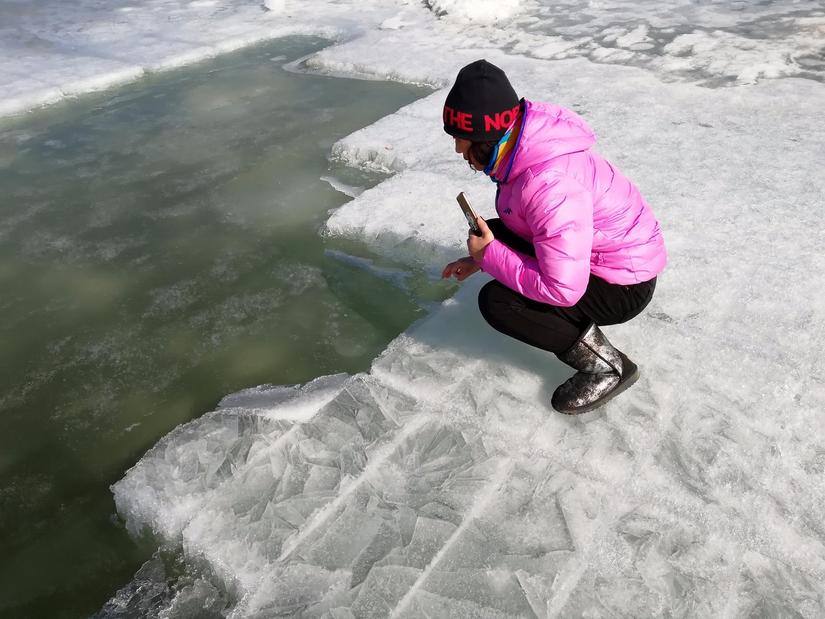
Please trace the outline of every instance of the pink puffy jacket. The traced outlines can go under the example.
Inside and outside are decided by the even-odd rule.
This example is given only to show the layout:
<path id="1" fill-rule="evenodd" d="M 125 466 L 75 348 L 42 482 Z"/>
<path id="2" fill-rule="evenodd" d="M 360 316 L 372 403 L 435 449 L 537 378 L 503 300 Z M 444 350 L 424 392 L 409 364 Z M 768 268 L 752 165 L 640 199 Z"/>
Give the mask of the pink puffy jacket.
<path id="1" fill-rule="evenodd" d="M 496 239 L 487 246 L 481 265 L 482 269 L 510 288 L 533 300 L 563 307 L 575 305 L 585 292 L 591 273 L 611 283 L 628 285 L 649 280 L 662 271 L 668 259 L 658 221 L 636 187 L 618 170 L 592 150 L 596 136 L 582 118 L 572 111 L 556 105 L 524 100 L 522 128 L 510 160 L 502 162 L 496 204 L 498 215 L 508 228 L 535 246 L 536 258 L 515 251 Z"/>

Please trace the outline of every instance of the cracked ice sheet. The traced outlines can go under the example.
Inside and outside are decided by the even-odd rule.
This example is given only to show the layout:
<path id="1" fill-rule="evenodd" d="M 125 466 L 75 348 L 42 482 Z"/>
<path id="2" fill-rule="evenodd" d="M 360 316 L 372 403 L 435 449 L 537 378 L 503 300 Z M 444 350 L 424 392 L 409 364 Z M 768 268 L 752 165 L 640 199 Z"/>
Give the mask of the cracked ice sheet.
<path id="1" fill-rule="evenodd" d="M 244 398 L 232 398 L 232 410 L 220 409 L 175 431 L 154 448 L 114 487 L 118 508 L 134 529 L 147 524 L 169 540 L 180 539 L 190 557 L 205 558 L 235 597 L 234 616 L 266 617 L 290 611 L 313 617 L 348 608 L 355 616 L 420 616 L 423 608 L 438 616 L 451 610 L 461 616 L 530 616 L 542 610 L 541 579 L 551 577 L 574 557 L 574 533 L 565 514 L 564 473 L 551 459 L 505 452 L 500 446 L 518 436 L 522 444 L 541 421 L 544 409 L 522 403 L 539 400 L 544 381 L 529 369 L 543 355 L 501 339 L 501 355 L 515 354 L 516 363 L 505 366 L 496 358 L 466 362 L 460 339 L 450 338 L 474 290 L 469 289 L 420 328 L 397 340 L 375 364 L 372 373 L 348 378 L 330 377 L 286 397 L 281 387 L 268 404 L 266 390 L 254 392 L 251 409 L 243 409 Z M 320 392 L 337 394 L 305 423 L 290 423 L 278 408 L 297 405 Z M 475 383 L 484 375 L 498 380 Z M 473 317 L 473 330 L 481 327 L 478 317 Z"/>
<path id="2" fill-rule="evenodd" d="M 148 524 L 169 539 L 179 537 L 190 555 L 206 558 L 237 598 L 235 616 L 266 616 L 298 609 L 306 616 L 319 616 L 332 609 L 350 608 L 356 616 L 386 616 L 396 607 L 401 616 L 414 616 L 420 605 L 435 605 L 476 616 L 529 616 L 533 603 L 519 580 L 552 574 L 572 555 L 572 536 L 546 459 L 518 461 L 488 443 L 486 424 L 508 425 L 503 418 L 513 404 L 541 388 L 541 382 L 515 368 L 502 369 L 489 361 L 450 377 L 443 366 L 457 361 L 457 352 L 432 349 L 427 340 L 456 320 L 455 310 L 442 313 L 447 322 L 401 340 L 377 361 L 372 375 L 325 379 L 288 399 L 291 407 L 320 390 L 338 393 L 310 420 L 301 424 L 286 423 L 277 408 L 286 404 L 281 389 L 262 413 L 266 391 L 255 393 L 253 410 L 242 410 L 235 399 L 231 415 L 222 409 L 180 428 L 155 447 L 114 489 L 118 507 L 133 528 Z M 396 365 L 421 364 L 409 378 L 428 381 L 432 400 L 417 399 L 414 384 L 382 380 L 381 373 L 398 376 Z M 498 375 L 508 374 L 516 388 L 507 391 L 473 386 L 474 374 L 487 366 Z M 480 401 L 491 412 L 484 423 L 472 412 Z M 526 415 L 535 421 L 541 410 L 527 408 Z M 433 410 L 432 401 L 456 403 Z M 471 387 L 475 391 L 473 403 L 466 395 Z"/>
<path id="3" fill-rule="evenodd" d="M 583 112 L 601 137 L 601 148 L 639 183 L 663 223 L 671 259 L 649 311 L 630 323 L 607 331 L 643 365 L 643 380 L 594 420 L 563 419 L 548 409 L 549 394 L 566 372 L 554 359 L 496 335 L 479 320 L 474 296 L 484 276 L 477 276 L 429 319 L 395 341 L 362 381 L 393 394 L 381 410 L 395 423 L 377 443 L 395 454 L 402 444 L 431 444 L 406 435 L 409 420 L 441 420 L 465 438 L 475 436 L 483 447 L 466 448 L 482 461 L 500 463 L 508 473 L 525 469 L 536 488 L 553 487 L 558 518 L 533 530 L 567 529 L 571 546 L 546 552 L 538 563 L 515 563 L 499 574 L 481 557 L 475 574 L 459 574 L 447 560 L 476 530 L 473 505 L 494 501 L 498 491 L 485 484 L 454 511 L 416 512 L 428 537 L 425 563 L 400 520 L 358 544 L 358 553 L 382 557 L 369 569 L 336 563 L 335 589 L 341 597 L 327 603 L 306 589 L 300 604 L 310 616 L 338 604 L 361 616 L 413 613 L 437 616 L 523 616 L 526 602 L 537 616 L 619 615 L 736 616 L 794 614 L 813 618 L 825 611 L 825 530 L 819 521 L 825 498 L 820 478 L 825 468 L 820 416 L 823 402 L 823 305 L 780 302 L 776 298 L 803 299 L 818 286 L 823 263 L 815 211 L 825 187 L 800 161 L 822 161 L 823 131 L 818 122 L 823 85 L 804 81 L 774 82 L 731 91 L 661 83 L 647 73 L 629 68 L 600 68 L 580 60 L 551 64 L 511 58 L 505 65 L 520 92 L 539 99 L 552 98 Z M 438 268 L 451 251 L 460 251 L 464 225 L 452 199 L 457 188 L 468 188 L 480 211 L 489 213 L 491 183 L 470 173 L 444 140 L 438 120 L 424 124 L 445 94 L 440 91 L 339 142 L 333 153 L 351 164 L 401 170 L 395 177 L 363 194 L 331 215 L 326 232 L 361 238 L 384 254 Z M 238 613 L 245 614 L 285 602 L 249 583 Z M 368 473 L 354 483 L 375 488 L 393 510 L 418 505 L 411 495 L 398 496 Z M 276 582 L 292 583 L 288 565 L 297 555 L 286 554 L 274 561 Z M 321 513 L 323 522 L 297 544 L 310 544 L 344 504 Z M 505 606 L 472 606 L 505 591 Z M 508 511 L 499 516 L 509 530 L 521 520 Z M 376 450 L 379 470 L 396 457 Z M 458 582 L 470 596 L 437 588 Z M 411 484 L 406 464 L 395 487 Z M 399 560 L 390 567 L 377 545 Z M 300 579 L 306 577 L 306 555 L 301 555 Z M 465 465 L 446 463 L 457 475 Z M 450 578 L 434 578 L 445 569 Z"/>
<path id="4" fill-rule="evenodd" d="M 778 503 L 762 489 L 773 475 L 801 477 L 791 463 L 773 458 L 768 467 L 741 454 L 743 443 L 765 458 L 766 437 L 718 431 L 720 421 L 682 410 L 697 426 L 689 437 L 650 400 L 657 386 L 647 376 L 603 417 L 585 420 L 550 414 L 543 402 L 564 373 L 547 355 L 486 330 L 473 305 L 481 280 L 472 281 L 441 309 L 392 343 L 367 375 L 325 378 L 285 399 L 282 387 L 267 405 L 265 389 L 254 394 L 253 409 L 220 409 L 175 431 L 154 448 L 114 488 L 118 509 L 132 527 L 149 526 L 182 543 L 190 559 L 205 558 L 231 592 L 235 617 L 268 617 L 283 613 L 309 617 L 431 617 L 660 616 L 757 616 L 791 614 L 815 618 L 822 610 L 821 587 L 825 566 L 821 535 L 799 521 L 801 492 Z M 286 422 L 278 407 L 296 405 L 325 393 L 316 415 L 304 423 Z M 810 472 L 806 492 L 821 498 L 817 470 Z M 660 459 L 663 453 L 679 461 L 679 469 L 667 468 Z M 713 486 L 706 481 L 721 469 L 727 478 Z"/>

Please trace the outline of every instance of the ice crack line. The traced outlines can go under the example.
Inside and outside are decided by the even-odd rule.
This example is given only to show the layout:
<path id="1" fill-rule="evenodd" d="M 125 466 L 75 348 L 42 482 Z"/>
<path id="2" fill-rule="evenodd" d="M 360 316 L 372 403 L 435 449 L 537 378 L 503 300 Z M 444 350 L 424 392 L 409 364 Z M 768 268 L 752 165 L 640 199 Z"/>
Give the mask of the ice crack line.
<path id="1" fill-rule="evenodd" d="M 448 539 L 407 592 L 398 603 L 392 613 L 391 618 L 399 617 L 406 610 L 415 594 L 441 560 L 461 536 L 473 520 L 485 511 L 494 498 L 505 481 L 509 477 L 513 467 L 513 462 L 508 458 L 504 458 L 500 464 L 492 479 L 479 494 L 470 509 L 465 515 L 460 525 Z"/>
<path id="2" fill-rule="evenodd" d="M 300 544 L 304 540 L 325 523 L 329 516 L 335 512 L 341 504 L 378 470 L 379 470 L 405 440 L 423 427 L 429 420 L 428 416 L 422 415 L 403 426 L 402 430 L 394 440 L 380 448 L 358 477 L 342 488 L 341 493 L 332 501 L 315 513 L 310 523 L 285 545 L 277 561 L 282 563 Z"/>

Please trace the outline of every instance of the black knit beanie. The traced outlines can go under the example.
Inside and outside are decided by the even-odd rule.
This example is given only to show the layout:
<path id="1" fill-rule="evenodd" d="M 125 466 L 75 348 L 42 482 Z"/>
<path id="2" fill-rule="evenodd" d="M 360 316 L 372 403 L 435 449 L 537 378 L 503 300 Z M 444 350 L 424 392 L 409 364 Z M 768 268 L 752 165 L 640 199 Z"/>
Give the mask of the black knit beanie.
<path id="1" fill-rule="evenodd" d="M 482 59 L 467 65 L 460 70 L 454 84 L 447 97 L 443 112 L 444 131 L 453 136 L 474 141 L 488 141 L 500 139 L 515 118 L 519 108 L 519 99 L 503 71 L 496 66 Z"/>

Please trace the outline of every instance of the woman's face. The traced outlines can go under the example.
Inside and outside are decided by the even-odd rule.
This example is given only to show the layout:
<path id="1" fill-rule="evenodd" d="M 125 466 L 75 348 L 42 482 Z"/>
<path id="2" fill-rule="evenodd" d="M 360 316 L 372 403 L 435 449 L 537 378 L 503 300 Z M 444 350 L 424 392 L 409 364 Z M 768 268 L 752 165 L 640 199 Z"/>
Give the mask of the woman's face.
<path id="1" fill-rule="evenodd" d="M 482 171 L 485 166 L 479 163 L 472 155 L 470 149 L 472 142 L 469 140 L 455 137 L 454 139 L 455 143 L 455 149 L 456 153 L 461 154 L 465 161 L 475 170 Z"/>

